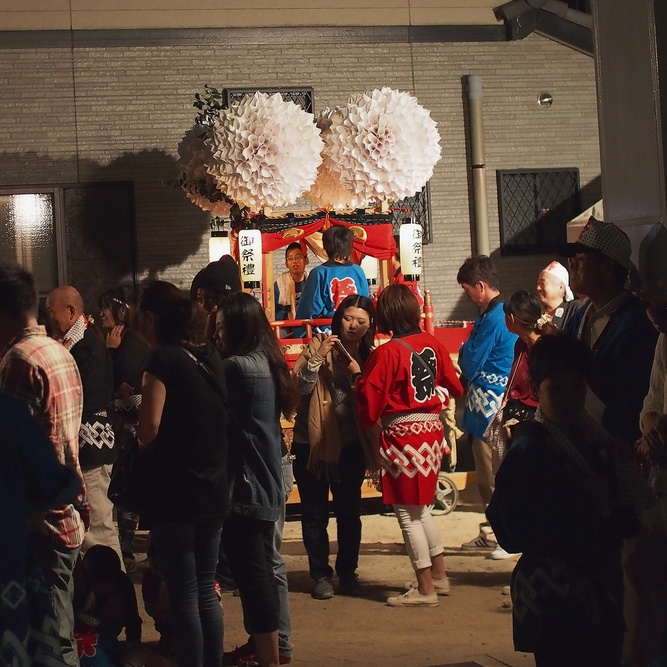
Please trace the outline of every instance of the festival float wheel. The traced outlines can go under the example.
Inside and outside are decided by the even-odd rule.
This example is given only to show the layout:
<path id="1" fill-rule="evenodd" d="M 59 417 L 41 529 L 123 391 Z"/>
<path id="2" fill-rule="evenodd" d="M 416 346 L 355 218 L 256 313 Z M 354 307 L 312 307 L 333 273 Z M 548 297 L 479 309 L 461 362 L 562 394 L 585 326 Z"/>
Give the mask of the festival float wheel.
<path id="1" fill-rule="evenodd" d="M 459 498 L 459 492 L 457 487 L 453 480 L 445 472 L 440 472 L 437 480 L 434 503 L 431 510 L 433 515 L 446 515 L 453 511 L 457 506 Z"/>

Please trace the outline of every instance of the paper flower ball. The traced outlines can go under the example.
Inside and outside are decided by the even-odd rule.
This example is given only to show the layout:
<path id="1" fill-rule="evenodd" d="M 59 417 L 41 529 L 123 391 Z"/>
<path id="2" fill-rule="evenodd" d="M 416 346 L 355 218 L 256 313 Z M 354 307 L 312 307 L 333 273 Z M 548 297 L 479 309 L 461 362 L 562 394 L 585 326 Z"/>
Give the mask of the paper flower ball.
<path id="1" fill-rule="evenodd" d="M 347 108 L 341 109 L 337 108 L 332 110 L 325 110 L 319 114 L 316 123 L 321 132 L 325 147 L 322 155 L 323 161 L 318 170 L 317 179 L 306 195 L 311 202 L 322 209 L 329 210 L 365 207 L 369 202 L 358 195 L 352 190 L 344 186 L 340 179 L 334 172 L 334 165 L 327 149 L 330 143 L 331 128 L 334 123 L 339 124 L 343 122 L 343 115 L 347 113 Z"/>
<path id="2" fill-rule="evenodd" d="M 316 178 L 318 168 L 322 161 L 323 143 L 313 117 L 291 101 L 284 101 L 280 94 L 269 95 L 257 92 L 226 110 L 222 110 L 213 125 L 210 140 L 212 159 L 208 164 L 208 172 L 216 179 L 218 187 L 241 205 L 257 211 L 260 207 L 276 207 L 291 203 L 312 185 Z"/>
<path id="3" fill-rule="evenodd" d="M 179 159 L 178 163 L 181 169 L 181 175 L 179 182 L 188 199 L 205 211 L 208 211 L 219 217 L 228 216 L 231 210 L 231 205 L 226 199 L 224 194 L 217 187 L 217 183 L 214 177 L 207 172 L 207 164 L 212 161 L 210 146 L 205 140 L 210 136 L 211 128 L 205 125 L 195 124 L 184 136 L 178 147 Z"/>
<path id="4" fill-rule="evenodd" d="M 332 115 L 330 129 L 325 134 L 325 160 L 332 177 L 338 180 L 344 189 L 354 193 L 358 199 L 369 201 L 394 201 L 413 195 L 422 189 L 432 175 L 434 167 L 441 155 L 440 138 L 436 123 L 412 95 L 385 87 L 351 98 L 344 113 Z"/>

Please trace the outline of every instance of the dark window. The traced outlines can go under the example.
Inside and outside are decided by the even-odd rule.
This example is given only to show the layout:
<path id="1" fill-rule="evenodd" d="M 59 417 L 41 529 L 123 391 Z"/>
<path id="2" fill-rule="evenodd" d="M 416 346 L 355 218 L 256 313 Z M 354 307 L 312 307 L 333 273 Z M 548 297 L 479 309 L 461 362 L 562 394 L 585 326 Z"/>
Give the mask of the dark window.
<path id="1" fill-rule="evenodd" d="M 514 171 L 497 170 L 501 251 L 501 255 L 515 255 L 548 253 L 556 251 L 558 247 L 566 242 L 566 224 L 581 211 L 579 185 L 579 171 L 575 168 L 570 169 L 554 170 L 543 169 Z"/>
<path id="2" fill-rule="evenodd" d="M 420 224 L 423 230 L 423 235 L 422 240 L 424 244 L 432 243 L 432 228 L 429 185 L 428 182 L 421 191 L 410 197 L 405 198 L 397 202 L 392 204 L 392 220 L 394 227 L 394 234 L 398 235 L 398 228 L 406 217 L 412 217 L 415 223 Z"/>
<path id="3" fill-rule="evenodd" d="M 297 89 L 287 88 L 259 88 L 237 89 L 225 89 L 223 92 L 223 103 L 227 108 L 234 102 L 242 100 L 244 96 L 258 92 L 270 94 L 280 93 L 284 100 L 293 102 L 299 106 L 305 111 L 310 113 L 314 113 L 314 95 L 311 87 Z"/>

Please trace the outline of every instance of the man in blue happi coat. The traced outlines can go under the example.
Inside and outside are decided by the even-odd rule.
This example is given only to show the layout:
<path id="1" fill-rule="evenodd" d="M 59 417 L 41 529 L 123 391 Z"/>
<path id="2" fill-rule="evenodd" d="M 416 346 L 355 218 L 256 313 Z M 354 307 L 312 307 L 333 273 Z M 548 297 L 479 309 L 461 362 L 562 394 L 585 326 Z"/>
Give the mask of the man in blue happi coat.
<path id="1" fill-rule="evenodd" d="M 494 489 L 491 448 L 483 436 L 489 422 L 499 407 L 504 393 L 513 359 L 516 336 L 507 331 L 496 266 L 488 256 L 478 255 L 467 259 L 459 269 L 457 279 L 469 300 L 480 308 L 481 314 L 474 322 L 469 338 L 461 347 L 458 361 L 467 384 L 467 392 L 462 425 L 463 430 L 471 436 L 479 492 L 484 506 L 488 505 Z M 482 523 L 478 537 L 463 545 L 462 549 L 483 550 L 493 550 L 498 546 L 488 523 Z"/>

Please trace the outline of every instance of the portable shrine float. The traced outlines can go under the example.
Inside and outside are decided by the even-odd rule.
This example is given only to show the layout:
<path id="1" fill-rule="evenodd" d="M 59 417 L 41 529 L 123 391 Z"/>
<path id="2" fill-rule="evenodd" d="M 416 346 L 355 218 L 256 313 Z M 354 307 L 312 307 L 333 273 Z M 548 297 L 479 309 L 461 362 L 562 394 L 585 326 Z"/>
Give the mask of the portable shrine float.
<path id="1" fill-rule="evenodd" d="M 391 261 L 397 253 L 390 202 L 398 202 L 423 190 L 442 154 L 437 124 L 410 93 L 385 88 L 351 96 L 345 105 L 313 115 L 277 93 L 254 92 L 224 108 L 220 91 L 206 86 L 203 94 L 196 94 L 194 106 L 199 110 L 194 124 L 178 146 L 180 174 L 177 184 L 193 203 L 212 214 L 210 248 L 211 262 L 229 253 L 239 262 L 243 287 L 261 301 L 291 366 L 311 337 L 313 326 L 330 324 L 330 320 L 276 320 L 273 296 L 274 270 L 273 252 L 295 242 L 325 261 L 321 240 L 322 232 L 334 225 L 348 226 L 354 233 L 353 261 L 362 265 L 373 293 L 389 284 L 394 276 Z M 422 227 L 407 216 L 399 227 L 400 259 L 405 280 L 417 294 L 422 265 Z M 424 329 L 440 338 L 455 356 L 469 332 L 471 323 L 448 323 L 436 328 L 428 289 L 423 292 Z M 447 479 L 439 493 L 443 510 L 451 510 L 458 486 Z M 281 338 L 283 328 L 305 327 L 305 338 Z"/>

